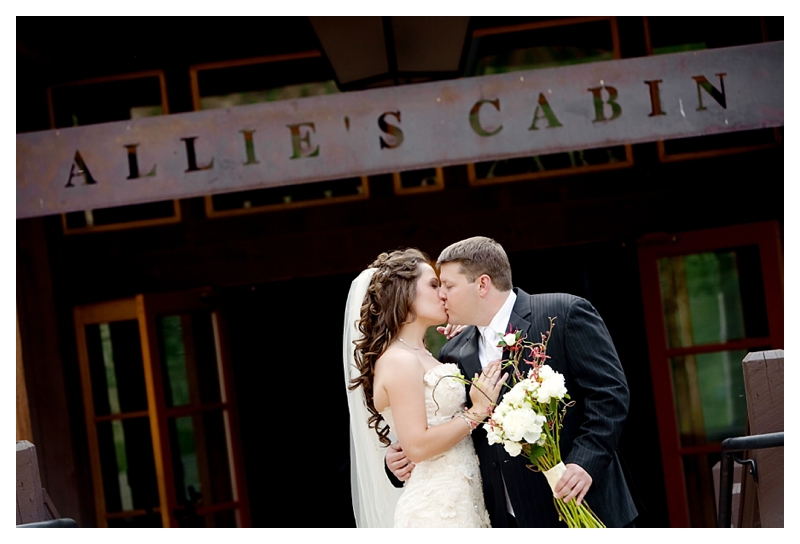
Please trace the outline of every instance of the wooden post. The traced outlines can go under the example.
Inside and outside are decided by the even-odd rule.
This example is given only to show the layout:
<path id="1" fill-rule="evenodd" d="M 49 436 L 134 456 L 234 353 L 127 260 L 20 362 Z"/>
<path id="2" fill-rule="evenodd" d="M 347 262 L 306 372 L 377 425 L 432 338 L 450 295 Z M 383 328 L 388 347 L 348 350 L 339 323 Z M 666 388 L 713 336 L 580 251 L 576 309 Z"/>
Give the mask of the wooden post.
<path id="1" fill-rule="evenodd" d="M 29 406 L 23 363 L 18 313 L 15 312 L 16 316 L 16 441 L 25 440 L 31 442 L 33 439 Z"/>
<path id="2" fill-rule="evenodd" d="M 24 440 L 16 442 L 16 490 L 17 510 L 16 521 L 17 525 L 42 521 L 48 519 L 44 500 L 35 448 L 33 444 Z"/>
<path id="3" fill-rule="evenodd" d="M 746 394 L 750 435 L 756 435 L 784 431 L 784 353 L 782 349 L 749 353 L 743 360 L 744 383 Z M 784 527 L 784 447 L 750 451 L 749 457 L 755 460 L 759 479 L 755 486 L 761 527 Z"/>

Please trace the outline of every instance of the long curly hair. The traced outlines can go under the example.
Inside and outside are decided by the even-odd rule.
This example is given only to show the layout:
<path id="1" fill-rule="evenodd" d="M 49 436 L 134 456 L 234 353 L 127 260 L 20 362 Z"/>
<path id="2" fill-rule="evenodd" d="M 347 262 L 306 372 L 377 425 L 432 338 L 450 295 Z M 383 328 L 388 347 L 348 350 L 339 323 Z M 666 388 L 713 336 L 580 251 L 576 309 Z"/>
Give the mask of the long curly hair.
<path id="1" fill-rule="evenodd" d="M 387 446 L 392 442 L 388 437 L 389 429 L 383 417 L 375 408 L 373 393 L 375 363 L 396 337 L 402 325 L 415 319 L 412 306 L 416 296 L 416 283 L 421 274 L 419 267 L 421 263 L 430 263 L 428 256 L 417 249 L 409 248 L 380 254 L 370 267 L 376 269 L 368 288 L 361 309 L 357 327 L 362 336 L 359 340 L 354 341 L 355 347 L 354 356 L 359 375 L 351 380 L 349 389 L 354 390 L 362 386 L 369 415 L 368 426 L 375 429 L 381 443 Z"/>

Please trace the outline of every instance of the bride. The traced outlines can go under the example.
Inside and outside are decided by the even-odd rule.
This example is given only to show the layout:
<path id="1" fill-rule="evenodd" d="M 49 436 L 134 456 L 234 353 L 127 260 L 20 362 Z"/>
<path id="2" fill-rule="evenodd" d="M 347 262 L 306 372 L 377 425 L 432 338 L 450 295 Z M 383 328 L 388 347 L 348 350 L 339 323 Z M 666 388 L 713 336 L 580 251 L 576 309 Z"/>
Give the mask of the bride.
<path id="1" fill-rule="evenodd" d="M 382 254 L 352 282 L 345 313 L 344 356 L 351 431 L 351 483 L 354 511 L 358 527 L 489 527 L 489 517 L 484 504 L 478 463 L 470 436 L 473 429 L 487 417 L 489 406 L 498 398 L 505 376 L 499 379 L 499 362 L 488 366 L 470 389 L 471 408 L 465 410 L 466 393 L 457 365 L 442 364 L 425 349 L 424 336 L 428 328 L 445 322 L 447 318 L 439 293 L 439 280 L 427 257 L 415 248 Z M 393 488 L 384 470 L 384 448 L 390 444 L 395 434 L 406 455 L 416 465 L 403 490 Z"/>

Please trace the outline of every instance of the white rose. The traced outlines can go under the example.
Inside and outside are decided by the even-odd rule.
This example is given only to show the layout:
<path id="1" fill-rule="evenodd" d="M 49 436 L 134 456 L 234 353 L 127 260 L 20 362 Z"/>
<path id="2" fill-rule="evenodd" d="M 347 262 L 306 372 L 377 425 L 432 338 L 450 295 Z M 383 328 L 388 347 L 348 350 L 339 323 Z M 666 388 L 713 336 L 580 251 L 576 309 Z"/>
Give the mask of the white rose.
<path id="1" fill-rule="evenodd" d="M 565 381 L 563 375 L 553 370 L 548 365 L 543 365 L 539 370 L 539 376 L 540 384 L 534 395 L 537 401 L 543 403 L 548 403 L 552 399 L 561 399 L 567 394 L 567 390 L 565 386 Z"/>
<path id="2" fill-rule="evenodd" d="M 492 414 L 492 418 L 497 422 L 501 424 L 503 422 L 505 415 L 515 409 L 507 402 L 505 400 L 495 408 Z"/>
<path id="3" fill-rule="evenodd" d="M 502 435 L 493 430 L 491 426 L 485 424 L 484 427 L 486 431 L 487 435 L 487 440 L 489 444 L 502 443 L 503 441 Z"/>
<path id="4" fill-rule="evenodd" d="M 545 416 L 539 414 L 534 412 L 534 424 L 530 429 L 523 437 L 525 441 L 532 444 L 534 443 L 541 442 L 542 438 L 542 430 L 547 421 Z"/>
<path id="5" fill-rule="evenodd" d="M 514 442 L 508 441 L 504 441 L 504 447 L 508 453 L 511 457 L 517 456 L 521 453 L 522 449 L 521 444 Z"/>
<path id="6" fill-rule="evenodd" d="M 529 408 L 515 410 L 505 415 L 503 426 L 506 439 L 516 441 L 525 440 L 530 443 L 533 443 L 540 438 L 542 425 L 545 418 Z"/>
<path id="7" fill-rule="evenodd" d="M 524 380 L 519 382 L 509 391 L 503 396 L 503 403 L 507 403 L 519 407 L 525 403 L 528 387 L 527 386 L 530 382 L 530 380 Z"/>
<path id="8" fill-rule="evenodd" d="M 506 345 L 510 347 L 515 345 L 516 341 L 516 333 L 508 333 L 503 336 L 503 341 L 504 341 Z"/>

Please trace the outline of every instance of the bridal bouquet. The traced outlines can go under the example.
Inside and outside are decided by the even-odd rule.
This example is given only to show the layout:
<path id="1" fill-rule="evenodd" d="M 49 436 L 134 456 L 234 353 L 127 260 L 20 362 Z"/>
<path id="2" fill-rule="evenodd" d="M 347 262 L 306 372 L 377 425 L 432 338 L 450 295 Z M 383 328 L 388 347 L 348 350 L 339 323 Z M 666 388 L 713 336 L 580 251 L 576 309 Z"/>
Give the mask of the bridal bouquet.
<path id="1" fill-rule="evenodd" d="M 541 334 L 541 342 L 529 342 L 522 335 L 521 331 L 512 331 L 503 336 L 498 346 L 510 349 L 511 358 L 503 362 L 504 367 L 513 366 L 512 373 L 514 385 L 504 396 L 500 404 L 495 407 L 489 420 L 484 425 L 489 443 L 501 443 L 512 457 L 524 452 L 531 462 L 530 469 L 543 472 L 553 490 L 566 469 L 561 458 L 559 435 L 567 408 L 573 405 L 566 390 L 564 377 L 545 363 L 549 357 L 546 353 L 548 342 L 555 323 L 555 318 L 550 318 L 550 328 L 546 334 Z M 591 527 L 599 528 L 606 527 L 593 512 L 584 500 L 579 506 L 574 498 L 567 503 L 554 497 L 554 503 L 560 518 L 571 528 Z M 520 369 L 522 362 L 531 368 L 525 373 Z"/>

